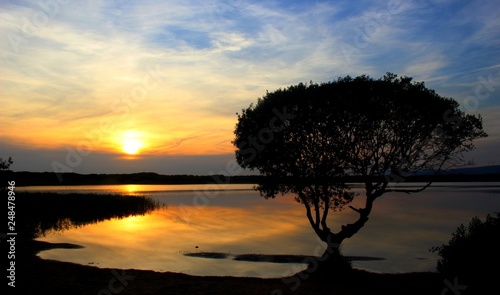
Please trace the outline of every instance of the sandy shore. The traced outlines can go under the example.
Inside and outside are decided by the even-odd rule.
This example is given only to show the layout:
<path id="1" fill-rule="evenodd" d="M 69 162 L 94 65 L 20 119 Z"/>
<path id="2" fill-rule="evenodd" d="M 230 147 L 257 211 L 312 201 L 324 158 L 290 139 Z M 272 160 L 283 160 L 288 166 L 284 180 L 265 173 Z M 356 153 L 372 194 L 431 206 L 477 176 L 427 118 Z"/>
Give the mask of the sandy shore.
<path id="1" fill-rule="evenodd" d="M 19 244 L 16 255 L 16 284 L 15 293 L 28 292 L 32 294 L 179 294 L 267 294 L 275 295 L 286 294 L 399 294 L 439 294 L 444 287 L 441 279 L 437 273 L 379 274 L 356 270 L 341 279 L 333 277 L 327 280 L 317 280 L 310 277 L 308 273 L 303 273 L 290 278 L 270 279 L 227 277 L 195 276 L 176 273 L 139 270 L 130 269 L 124 270 L 109 269 L 41 259 L 36 256 L 36 252 L 56 247 L 71 248 L 76 246 L 69 244 L 53 244 L 35 241 L 27 241 Z M 9 287 L 9 291 L 15 290 Z"/>

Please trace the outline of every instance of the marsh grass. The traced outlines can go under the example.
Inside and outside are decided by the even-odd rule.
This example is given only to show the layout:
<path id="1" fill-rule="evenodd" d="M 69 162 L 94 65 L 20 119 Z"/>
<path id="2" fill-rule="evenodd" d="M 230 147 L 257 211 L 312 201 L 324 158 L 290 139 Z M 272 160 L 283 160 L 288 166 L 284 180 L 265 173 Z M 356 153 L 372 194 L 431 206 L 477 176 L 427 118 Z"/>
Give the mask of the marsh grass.
<path id="1" fill-rule="evenodd" d="M 70 193 L 34 192 L 20 192 L 16 194 L 16 226 L 18 233 L 21 237 L 32 239 L 45 236 L 49 232 L 69 229 L 79 227 L 87 224 L 94 223 L 113 218 L 122 218 L 137 215 L 143 215 L 148 213 L 163 206 L 159 201 L 148 197 L 140 196 L 113 194 Z"/>

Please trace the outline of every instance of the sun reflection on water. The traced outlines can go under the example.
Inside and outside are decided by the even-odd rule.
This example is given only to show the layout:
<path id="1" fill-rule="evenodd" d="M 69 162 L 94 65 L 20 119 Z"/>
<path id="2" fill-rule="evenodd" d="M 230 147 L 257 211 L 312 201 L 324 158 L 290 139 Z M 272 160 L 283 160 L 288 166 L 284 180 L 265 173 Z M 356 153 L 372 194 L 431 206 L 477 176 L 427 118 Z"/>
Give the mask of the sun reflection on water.
<path id="1" fill-rule="evenodd" d="M 128 194 L 136 194 L 139 190 L 139 188 L 140 186 L 133 184 L 127 184 L 123 186 L 123 191 L 127 193 Z"/>

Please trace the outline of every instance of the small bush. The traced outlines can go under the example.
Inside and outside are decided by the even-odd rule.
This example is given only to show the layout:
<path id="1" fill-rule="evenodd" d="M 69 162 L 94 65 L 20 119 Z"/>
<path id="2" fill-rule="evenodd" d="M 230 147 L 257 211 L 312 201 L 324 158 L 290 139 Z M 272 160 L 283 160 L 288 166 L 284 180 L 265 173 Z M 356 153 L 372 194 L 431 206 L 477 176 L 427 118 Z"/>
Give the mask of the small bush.
<path id="1" fill-rule="evenodd" d="M 486 219 L 483 223 L 478 217 L 473 217 L 468 226 L 460 225 L 454 233 L 452 233 L 452 238 L 447 245 L 431 248 L 430 251 L 437 252 L 440 257 L 437 263 L 437 270 L 449 279 L 457 278 L 461 285 L 468 285 L 467 291 L 463 294 L 473 294 L 473 292 L 480 290 L 486 290 L 498 281 L 500 262 L 500 213 L 496 213 L 496 216 L 487 215 Z"/>

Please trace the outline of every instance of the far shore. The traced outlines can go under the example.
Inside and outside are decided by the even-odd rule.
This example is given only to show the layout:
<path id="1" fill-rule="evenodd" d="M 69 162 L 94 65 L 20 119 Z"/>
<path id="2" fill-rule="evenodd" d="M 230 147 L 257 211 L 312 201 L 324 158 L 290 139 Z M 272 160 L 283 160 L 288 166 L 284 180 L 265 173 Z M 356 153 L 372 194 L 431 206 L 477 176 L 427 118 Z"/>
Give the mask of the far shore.
<path id="1" fill-rule="evenodd" d="M 227 177 L 223 175 L 163 175 L 156 173 L 148 172 L 125 174 L 92 174 L 62 173 L 58 174 L 53 172 L 20 172 L 4 171 L 6 178 L 16 182 L 16 187 L 27 186 L 49 186 L 82 185 L 106 185 L 129 184 L 235 184 L 255 184 L 267 179 L 259 175 L 239 175 Z M 437 176 L 425 175 L 406 176 L 402 182 L 408 183 L 415 182 L 497 182 L 500 178 L 500 173 L 496 172 L 481 174 L 446 174 Z M 349 176 L 344 180 L 348 183 L 364 183 L 360 177 L 354 176 Z"/>

